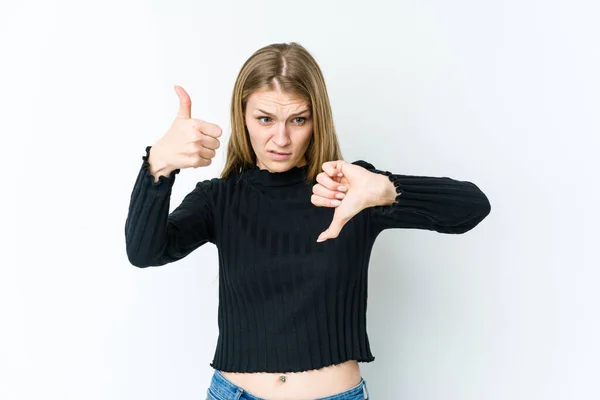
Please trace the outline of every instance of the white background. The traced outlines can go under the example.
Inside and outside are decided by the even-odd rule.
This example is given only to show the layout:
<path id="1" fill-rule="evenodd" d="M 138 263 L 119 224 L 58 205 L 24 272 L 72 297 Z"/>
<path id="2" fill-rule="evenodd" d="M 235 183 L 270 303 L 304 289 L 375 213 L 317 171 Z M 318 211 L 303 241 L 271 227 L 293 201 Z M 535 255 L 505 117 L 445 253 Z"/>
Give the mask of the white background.
<path id="1" fill-rule="evenodd" d="M 415 230 L 389 230 L 377 239 L 370 266 L 368 329 L 376 362 L 360 365 L 374 399 L 450 400 L 600 399 L 600 304 L 599 239 L 599 94 L 598 6 L 593 2 L 563 0 L 330 2 L 324 1 L 56 1 L 0 2 L 0 163 L 3 171 L 0 270 L 0 399 L 177 400 L 204 398 L 212 371 L 209 365 L 216 345 L 218 270 L 215 246 L 205 245 L 181 261 L 161 268 L 137 269 L 129 264 L 125 252 L 124 225 L 131 192 L 145 148 L 162 136 L 176 114 L 178 103 L 172 84 L 185 86 L 193 99 L 192 116 L 218 124 L 224 129 L 223 143 L 229 139 L 229 103 L 235 77 L 244 61 L 257 49 L 270 43 L 296 41 L 307 47 L 323 69 L 345 160 L 370 160 L 377 168 L 405 174 L 443 176 L 475 182 L 491 200 L 492 212 L 478 227 L 462 236 Z M 210 168 L 181 171 L 172 193 L 172 209 L 201 180 L 218 175 L 224 164 L 224 145 Z"/>

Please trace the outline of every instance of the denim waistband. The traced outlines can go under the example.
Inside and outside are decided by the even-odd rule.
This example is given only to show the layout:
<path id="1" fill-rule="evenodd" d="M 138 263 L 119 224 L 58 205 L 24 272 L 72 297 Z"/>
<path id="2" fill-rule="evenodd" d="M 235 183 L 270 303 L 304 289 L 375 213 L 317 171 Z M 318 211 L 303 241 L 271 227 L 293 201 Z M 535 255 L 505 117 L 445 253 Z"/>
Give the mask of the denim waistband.
<path id="1" fill-rule="evenodd" d="M 210 399 L 215 398 L 218 400 L 264 400 L 243 389 L 227 379 L 219 370 L 215 370 L 211 382 L 208 392 L 212 397 L 207 397 Z M 314 400 L 365 400 L 369 398 L 365 380 L 361 377 L 361 381 L 354 387 L 343 392 L 329 396 L 316 399 Z"/>

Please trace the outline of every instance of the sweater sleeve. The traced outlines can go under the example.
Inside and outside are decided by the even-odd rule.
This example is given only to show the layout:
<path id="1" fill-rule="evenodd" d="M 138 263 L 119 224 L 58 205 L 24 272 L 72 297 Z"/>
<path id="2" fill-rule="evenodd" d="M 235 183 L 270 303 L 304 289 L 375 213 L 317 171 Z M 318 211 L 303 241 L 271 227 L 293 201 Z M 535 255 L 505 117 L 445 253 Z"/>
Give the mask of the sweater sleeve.
<path id="1" fill-rule="evenodd" d="M 151 146 L 148 146 L 131 195 L 128 214 L 125 224 L 126 251 L 130 263 L 137 267 L 160 266 L 181 259 L 200 246 L 208 242 L 215 243 L 213 219 L 213 204 L 210 194 L 212 180 L 206 180 L 198 183 L 192 192 L 186 195 L 179 206 L 169 214 L 170 198 L 175 176 L 181 171 L 177 168 L 168 176 L 160 176 L 157 183 L 150 172 L 148 160 Z"/>
<path id="2" fill-rule="evenodd" d="M 452 179 L 448 177 L 431 177 L 394 174 L 388 171 L 377 170 L 371 163 L 360 160 L 353 163 L 363 167 L 372 172 L 386 175 L 395 187 L 397 195 L 394 203 L 390 205 L 370 207 L 369 210 L 372 223 L 377 233 L 390 228 L 410 228 L 427 230 L 450 234 L 459 234 L 467 232 L 479 224 L 491 212 L 491 206 L 487 197 L 474 183 Z"/>

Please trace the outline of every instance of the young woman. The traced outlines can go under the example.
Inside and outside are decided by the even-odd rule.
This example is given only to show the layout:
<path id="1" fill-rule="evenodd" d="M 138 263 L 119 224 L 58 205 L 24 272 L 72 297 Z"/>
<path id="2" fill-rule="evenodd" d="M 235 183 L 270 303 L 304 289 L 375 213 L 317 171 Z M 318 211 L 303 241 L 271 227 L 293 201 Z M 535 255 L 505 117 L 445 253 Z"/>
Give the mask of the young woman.
<path id="1" fill-rule="evenodd" d="M 342 159 L 323 76 L 315 59 L 298 43 L 268 45 L 254 53 L 241 68 L 233 91 L 231 107 L 231 133 L 226 156 L 226 164 L 219 178 L 201 181 L 169 215 L 170 193 L 179 170 L 209 165 L 220 145 L 221 129 L 216 125 L 191 117 L 191 99 L 182 87 L 174 87 L 180 100 L 179 114 L 166 134 L 152 146 L 148 146 L 133 189 L 125 230 L 129 262 L 138 267 L 159 266 L 181 259 L 206 242 L 217 246 L 219 257 L 219 336 L 211 365 L 215 370 L 206 398 L 219 400 L 240 399 L 310 399 L 351 400 L 368 398 L 368 391 L 358 363 L 374 361 L 366 329 L 368 265 L 371 249 L 378 234 L 388 228 L 417 228 L 455 235 L 471 230 L 490 213 L 490 202 L 474 183 L 447 178 L 401 175 L 379 170 L 367 161 L 348 162 Z"/>

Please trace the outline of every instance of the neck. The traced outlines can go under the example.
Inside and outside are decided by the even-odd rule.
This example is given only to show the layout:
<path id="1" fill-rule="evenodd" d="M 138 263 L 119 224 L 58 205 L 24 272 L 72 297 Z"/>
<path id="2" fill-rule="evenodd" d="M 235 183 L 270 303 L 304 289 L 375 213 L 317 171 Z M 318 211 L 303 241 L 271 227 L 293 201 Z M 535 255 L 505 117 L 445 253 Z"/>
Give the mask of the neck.
<path id="1" fill-rule="evenodd" d="M 287 186 L 306 182 L 308 166 L 308 163 L 301 166 L 295 166 L 282 172 L 272 171 L 265 168 L 261 168 L 257 163 L 251 170 L 247 172 L 247 177 L 254 182 L 259 184 L 262 186 Z"/>
<path id="2" fill-rule="evenodd" d="M 256 165 L 259 169 L 263 170 L 267 170 L 270 172 L 275 173 L 279 173 L 287 171 L 288 170 L 282 171 L 278 171 L 269 169 L 268 167 L 259 160 L 258 159 Z M 305 157 L 304 156 L 299 160 L 298 160 L 296 164 L 292 167 L 287 170 L 294 168 L 300 168 L 308 165 Z"/>

